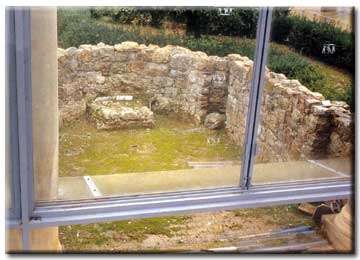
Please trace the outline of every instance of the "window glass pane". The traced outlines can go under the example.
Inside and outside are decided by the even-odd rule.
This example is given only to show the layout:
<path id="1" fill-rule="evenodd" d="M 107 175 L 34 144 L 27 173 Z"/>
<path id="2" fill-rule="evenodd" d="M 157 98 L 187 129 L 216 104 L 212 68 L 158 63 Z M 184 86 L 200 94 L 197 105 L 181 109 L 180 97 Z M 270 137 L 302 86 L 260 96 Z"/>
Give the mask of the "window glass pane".
<path id="1" fill-rule="evenodd" d="M 354 50 L 352 30 L 348 25 L 352 18 L 353 10 L 349 8 L 276 8 L 273 12 L 271 39 L 267 66 L 269 70 L 266 75 L 261 111 L 259 134 L 257 140 L 259 147 L 253 174 L 253 184 L 316 180 L 343 179 L 351 178 L 352 172 L 353 126 L 352 104 L 354 65 Z"/>
<path id="2" fill-rule="evenodd" d="M 238 186 L 240 182 L 240 172 L 250 84 L 256 33 L 258 10 L 253 8 L 213 8 L 191 9 L 175 8 L 169 9 L 151 8 L 143 9 L 111 7 L 103 8 L 67 8 L 57 8 L 57 41 L 59 136 L 59 170 L 57 199 L 83 199 L 107 196 Z M 32 37 L 36 44 L 45 28 L 35 28 Z M 38 199 L 54 199 L 53 194 L 38 195 Z M 45 113 L 40 97 L 35 105 Z M 40 123 L 38 133 L 43 135 Z M 45 129 L 53 134 L 54 129 Z M 41 88 L 33 83 L 33 88 Z"/>

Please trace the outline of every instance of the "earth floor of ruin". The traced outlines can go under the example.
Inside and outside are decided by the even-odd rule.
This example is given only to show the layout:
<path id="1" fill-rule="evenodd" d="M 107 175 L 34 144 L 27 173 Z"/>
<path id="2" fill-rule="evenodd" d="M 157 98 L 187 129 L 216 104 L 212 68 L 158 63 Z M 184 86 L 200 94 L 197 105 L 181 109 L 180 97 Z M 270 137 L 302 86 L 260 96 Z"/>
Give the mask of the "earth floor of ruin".
<path id="1" fill-rule="evenodd" d="M 279 206 L 201 213 L 179 216 L 159 217 L 147 219 L 129 220 L 96 224 L 65 226 L 60 228 L 60 238 L 64 252 L 149 252 L 208 253 L 216 253 L 263 252 L 335 252 L 329 244 L 310 216 L 304 214 L 298 210 L 296 205 Z"/>
<path id="2" fill-rule="evenodd" d="M 241 168 L 239 148 L 231 145 L 222 133 L 215 135 L 205 129 L 166 118 L 159 118 L 154 129 L 143 129 L 128 131 L 98 131 L 84 121 L 77 122 L 67 129 L 61 131 L 60 146 L 60 170 L 58 194 L 58 200 L 90 199 L 98 197 L 135 194 L 235 186 L 239 185 Z M 296 205 L 286 205 L 273 207 L 202 213 L 180 216 L 159 217 L 147 219 L 131 220 L 60 227 L 59 236 L 65 252 L 89 251 L 108 252 L 169 251 L 198 251 L 225 247 L 229 250 L 239 245 L 239 237 L 306 225 L 315 226 L 311 218 L 298 211 Z M 255 163 L 253 181 L 255 185 L 296 181 L 339 179 L 350 178 L 352 162 L 347 158 L 336 159 L 264 163 Z M 275 244 L 279 246 L 284 245 L 288 242 L 295 243 L 303 241 L 306 248 L 300 249 L 317 251 L 330 249 L 316 230 L 311 236 L 298 240 L 291 237 L 275 239 Z M 165 161 L 161 156 L 172 151 L 172 156 Z M 217 138 L 221 141 L 209 144 L 209 141 Z M 119 174 L 107 174 L 114 171 Z M 116 165 L 112 165 L 112 159 Z"/>

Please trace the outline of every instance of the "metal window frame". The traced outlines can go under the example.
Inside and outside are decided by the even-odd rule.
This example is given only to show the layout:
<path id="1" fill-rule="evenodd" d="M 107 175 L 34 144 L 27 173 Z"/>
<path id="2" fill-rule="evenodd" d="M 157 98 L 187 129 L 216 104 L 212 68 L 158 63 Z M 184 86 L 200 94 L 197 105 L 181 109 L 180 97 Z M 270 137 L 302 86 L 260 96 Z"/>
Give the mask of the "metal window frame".
<path id="1" fill-rule="evenodd" d="M 269 44 L 269 40 L 271 28 L 272 12 L 271 8 L 265 8 L 260 11 L 258 20 L 256 40 L 256 46 L 254 60 L 253 71 L 249 101 L 245 136 L 244 141 L 244 149 L 240 181 L 240 186 L 244 189 L 250 189 L 253 167 L 258 148 L 257 143 L 258 130 L 262 97 L 264 87 L 265 75 L 265 67 L 267 60 Z"/>
<path id="2" fill-rule="evenodd" d="M 265 68 L 271 21 L 271 8 L 260 8 L 257 33 L 253 79 L 250 92 L 243 161 L 240 185 L 236 187 L 220 188 L 123 197 L 103 198 L 92 200 L 38 203 L 34 203 L 33 163 L 32 154 L 32 129 L 31 74 L 31 61 L 30 8 L 7 10 L 14 22 L 12 28 L 15 34 L 15 45 L 7 50 L 13 53 L 11 66 L 15 66 L 14 74 L 15 80 L 9 81 L 13 101 L 10 130 L 16 140 L 12 143 L 11 156 L 13 165 L 19 166 L 12 168 L 13 190 L 17 197 L 14 204 L 18 214 L 10 214 L 7 220 L 8 228 L 22 228 L 23 251 L 29 250 L 29 233 L 31 228 L 77 224 L 81 224 L 129 219 L 212 211 L 285 204 L 348 198 L 353 194 L 353 185 L 351 180 L 335 180 L 287 183 L 251 186 L 251 177 L 256 149 L 256 139 L 265 73 Z"/>
<path id="3" fill-rule="evenodd" d="M 18 125 L 17 120 L 11 120 L 17 117 L 17 91 L 15 87 L 5 89 L 7 93 L 6 96 L 9 100 L 8 122 L 10 124 L 9 129 L 6 129 L 6 138 L 9 138 L 9 153 L 11 154 L 8 161 L 6 161 L 9 172 L 4 174 L 10 174 L 11 196 L 11 205 L 7 212 L 7 218 L 11 220 L 19 220 L 21 216 L 20 211 L 20 178 L 18 161 L 19 161 L 18 155 L 19 151 L 18 136 Z M 15 34 L 11 32 L 15 32 L 15 17 L 13 12 L 9 12 L 6 10 L 8 12 L 6 16 L 6 46 L 7 50 L 6 55 L 7 72 L 6 83 L 9 86 L 16 86 L 16 65 Z M 11 221 L 10 226 L 13 224 Z"/>

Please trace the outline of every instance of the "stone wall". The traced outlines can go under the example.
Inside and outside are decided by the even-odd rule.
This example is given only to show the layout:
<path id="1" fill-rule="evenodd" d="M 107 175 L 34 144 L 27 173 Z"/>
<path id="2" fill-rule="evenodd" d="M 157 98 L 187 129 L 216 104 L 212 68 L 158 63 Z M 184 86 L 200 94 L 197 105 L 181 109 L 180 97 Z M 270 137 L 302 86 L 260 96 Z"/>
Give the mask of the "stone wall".
<path id="1" fill-rule="evenodd" d="M 228 66 L 225 58 L 213 57 L 201 52 L 193 52 L 182 47 L 168 46 L 163 48 L 153 45 L 146 46 L 131 42 L 124 42 L 114 46 L 100 44 L 96 46 L 88 45 L 81 45 L 78 49 L 73 47 L 65 50 L 58 48 L 59 76 L 59 103 L 61 122 L 67 122 L 82 115 L 85 111 L 87 101 L 98 96 L 121 95 L 126 94 L 137 95 L 144 99 L 150 100 L 159 96 L 167 98 L 171 103 L 171 108 L 178 114 L 190 115 L 199 123 L 209 111 L 225 113 L 226 98 L 227 94 Z"/>
<path id="2" fill-rule="evenodd" d="M 312 92 L 296 80 L 289 80 L 282 74 L 278 74 L 267 70 L 261 109 L 260 127 L 258 140 L 259 150 L 257 160 L 262 162 L 307 159 L 314 159 L 332 157 L 346 157 L 351 155 L 353 139 L 352 131 L 353 127 L 352 116 L 348 105 L 344 102 L 326 100 L 320 93 Z M 228 136 L 236 143 L 243 144 L 245 133 L 247 106 L 249 99 L 249 90 L 252 74 L 252 61 L 243 56 L 230 62 L 230 77 L 226 111 Z"/>
<path id="3" fill-rule="evenodd" d="M 78 48 L 58 49 L 59 77 L 59 104 L 61 123 L 70 121 L 85 113 L 87 102 L 99 96 L 122 95 L 129 94 L 150 103 L 157 99 L 167 106 L 167 112 L 173 112 L 201 123 L 208 114 L 215 112 L 226 115 L 226 131 L 230 139 L 239 145 L 243 145 L 253 61 L 234 53 L 225 57 L 209 56 L 202 52 L 194 52 L 181 47 L 173 46 L 160 47 L 153 45 L 140 45 L 134 42 L 124 42 L 113 46 L 106 45 L 101 43 L 96 46 L 90 45 L 82 45 Z M 321 94 L 312 92 L 295 80 L 289 80 L 283 75 L 267 71 L 265 88 L 261 113 L 261 130 L 259 136 L 259 150 L 258 161 L 273 161 L 330 156 L 347 156 L 351 154 L 352 134 L 352 116 L 347 105 L 342 102 L 327 102 Z"/>

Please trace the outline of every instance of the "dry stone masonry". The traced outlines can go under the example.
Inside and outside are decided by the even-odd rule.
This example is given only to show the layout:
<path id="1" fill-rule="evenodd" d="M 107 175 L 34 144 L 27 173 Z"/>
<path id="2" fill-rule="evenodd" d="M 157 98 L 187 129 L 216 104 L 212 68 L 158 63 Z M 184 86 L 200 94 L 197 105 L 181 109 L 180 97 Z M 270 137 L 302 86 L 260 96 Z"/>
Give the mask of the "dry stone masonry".
<path id="1" fill-rule="evenodd" d="M 154 119 L 153 112 L 147 107 L 137 103 L 136 101 L 130 100 L 121 100 L 121 96 L 112 96 L 108 97 L 97 97 L 94 101 L 88 102 L 87 107 L 87 113 L 89 121 L 93 122 L 97 129 L 108 130 L 120 129 L 139 128 L 145 127 L 146 128 L 152 128 L 154 125 Z"/>
<path id="2" fill-rule="evenodd" d="M 185 118 L 191 118 L 198 123 L 203 123 L 210 128 L 217 129 L 225 126 L 228 137 L 234 142 L 242 147 L 244 139 L 253 62 L 246 57 L 231 53 L 225 57 L 209 56 L 202 52 L 194 52 L 182 47 L 168 45 L 162 48 L 155 45 L 140 45 L 134 42 L 124 42 L 113 47 L 102 43 L 95 45 L 82 45 L 78 48 L 58 49 L 59 79 L 59 104 L 61 124 L 71 121 L 89 112 L 93 114 L 99 113 L 96 124 L 98 128 L 106 129 L 121 128 L 133 119 L 128 121 L 122 119 L 110 124 L 106 118 L 136 114 L 138 112 L 145 117 L 134 124 L 154 124 L 151 112 L 166 114 L 174 113 Z M 282 74 L 267 71 L 261 111 L 261 117 L 259 137 L 259 161 L 271 161 L 294 160 L 305 158 L 316 158 L 351 155 L 353 136 L 353 120 L 348 106 L 343 102 L 325 100 L 321 94 L 312 92 L 296 80 L 289 80 Z M 117 95 L 132 95 L 136 99 L 143 100 L 149 107 L 111 112 L 107 106 L 100 108 L 96 98 Z M 110 105 L 114 101 L 107 101 Z"/>

